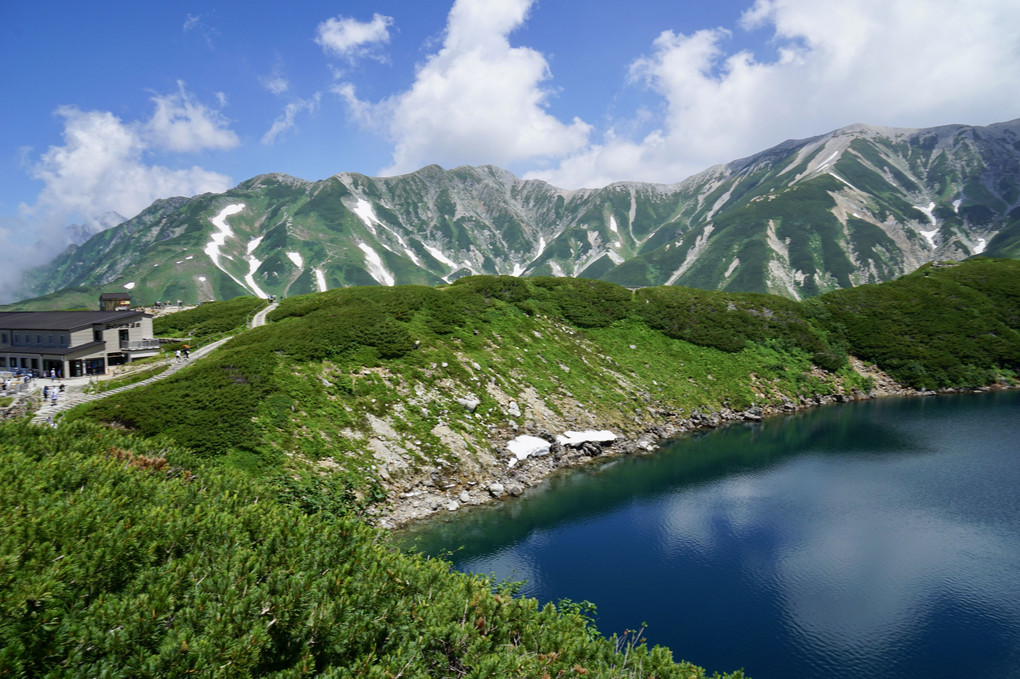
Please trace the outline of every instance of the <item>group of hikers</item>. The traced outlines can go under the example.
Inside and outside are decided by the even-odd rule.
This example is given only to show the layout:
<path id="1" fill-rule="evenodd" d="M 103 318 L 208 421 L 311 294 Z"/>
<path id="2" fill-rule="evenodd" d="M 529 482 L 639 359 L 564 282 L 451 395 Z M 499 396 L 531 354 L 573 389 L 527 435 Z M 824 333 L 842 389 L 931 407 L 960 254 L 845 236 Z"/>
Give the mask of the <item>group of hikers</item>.
<path id="1" fill-rule="evenodd" d="M 175 357 L 175 361 L 179 363 L 182 359 L 185 360 L 190 359 L 190 350 L 189 345 L 184 344 L 181 349 L 176 350 Z"/>
<path id="2" fill-rule="evenodd" d="M 65 389 L 65 385 L 62 383 L 57 387 L 51 387 L 47 385 L 43 387 L 43 403 L 48 399 L 51 401 L 51 405 L 55 406 L 57 403 L 58 393 L 63 393 Z"/>

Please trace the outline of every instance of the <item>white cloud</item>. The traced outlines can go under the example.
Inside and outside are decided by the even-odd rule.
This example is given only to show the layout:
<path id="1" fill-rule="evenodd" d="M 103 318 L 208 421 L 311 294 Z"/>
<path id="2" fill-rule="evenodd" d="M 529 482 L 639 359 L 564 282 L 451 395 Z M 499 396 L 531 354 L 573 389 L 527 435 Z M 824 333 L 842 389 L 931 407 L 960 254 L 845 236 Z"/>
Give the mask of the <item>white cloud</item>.
<path id="1" fill-rule="evenodd" d="M 530 174 L 564 187 L 594 186 L 621 179 L 674 182 L 714 164 L 745 156 L 788 139 L 822 133 L 856 122 L 905 127 L 922 127 L 952 123 L 985 124 L 1013 118 L 1020 109 L 1020 91 L 1006 84 L 1020 81 L 1020 50 L 1015 27 L 1020 24 L 1020 5 L 1010 0 L 978 0 L 962 4 L 952 0 L 844 0 L 836 4 L 811 0 L 759 0 L 743 15 L 742 30 L 770 30 L 769 53 L 726 50 L 734 35 L 723 29 L 702 30 L 689 35 L 665 31 L 654 41 L 651 52 L 632 63 L 632 82 L 662 96 L 663 107 L 655 130 L 638 140 L 615 135 L 612 129 L 602 141 L 564 159 L 556 169 Z"/>
<path id="2" fill-rule="evenodd" d="M 263 87 L 271 93 L 278 96 L 286 93 L 290 87 L 290 83 L 284 72 L 284 67 L 281 59 L 278 54 L 269 73 L 258 78 Z"/>
<path id="3" fill-rule="evenodd" d="M 228 121 L 217 111 L 208 108 L 199 103 L 185 88 L 183 82 L 178 82 L 178 91 L 167 95 L 158 95 L 153 97 L 156 109 L 152 117 L 148 122 L 145 134 L 149 143 L 157 147 L 178 152 L 186 152 L 207 149 L 229 149 L 235 147 L 240 143 L 236 134 L 227 127 Z M 222 105 L 226 98 L 219 92 L 218 99 Z"/>
<path id="4" fill-rule="evenodd" d="M 363 56 L 373 56 L 372 50 L 389 41 L 389 28 L 393 22 L 393 18 L 375 13 L 371 21 L 361 22 L 356 19 L 342 16 L 328 19 L 318 25 L 315 41 L 327 52 L 343 57 L 351 58 Z"/>
<path id="5" fill-rule="evenodd" d="M 101 226 L 101 217 L 111 211 L 130 218 L 159 198 L 208 192 L 223 192 L 232 185 L 229 177 L 197 166 L 172 168 L 148 162 L 150 154 L 161 151 L 175 152 L 230 148 L 239 141 L 219 114 L 203 107 L 181 85 L 176 93 L 154 97 L 155 111 L 149 120 L 126 122 L 107 111 L 84 111 L 72 106 L 60 107 L 55 113 L 64 121 L 63 144 L 51 147 L 29 166 L 30 175 L 44 184 L 34 204 L 20 206 L 19 226 L 28 234 L 27 238 L 46 241 L 46 248 L 61 250 L 65 243 L 64 228 L 70 221 Z"/>
<path id="6" fill-rule="evenodd" d="M 279 135 L 291 129 L 295 126 L 295 119 L 298 114 L 304 112 L 312 113 L 318 108 L 320 101 L 321 95 L 317 92 L 311 99 L 298 99 L 289 103 L 285 107 L 284 112 L 275 120 L 269 130 L 265 133 L 261 139 L 261 143 L 265 145 L 269 145 L 273 144 Z"/>
<path id="7" fill-rule="evenodd" d="M 467 163 L 491 163 L 504 166 L 518 161 L 562 156 L 584 146 L 591 127 L 577 119 L 566 125 L 548 113 L 544 105 L 550 93 L 541 86 L 550 76 L 545 58 L 536 50 L 510 46 L 507 35 L 524 22 L 533 0 L 458 0 L 451 10 L 442 47 L 420 67 L 412 88 L 376 105 L 358 100 L 351 84 L 342 82 L 335 90 L 348 102 L 356 119 L 381 127 L 394 143 L 392 164 L 381 172 L 388 174 L 408 172 L 431 162 L 451 166 Z"/>
<path id="8" fill-rule="evenodd" d="M 66 227 L 72 220 L 96 230 L 110 225 L 108 212 L 132 217 L 159 198 L 208 192 L 223 192 L 232 185 L 230 177 L 195 166 L 176 169 L 148 162 L 149 154 L 161 151 L 175 152 L 230 148 L 239 142 L 219 114 L 200 105 L 181 85 L 176 93 L 152 98 L 156 108 L 151 119 L 127 122 L 106 111 L 83 111 L 70 105 L 59 108 L 55 113 L 64 121 L 63 144 L 49 149 L 28 166 L 31 176 L 45 184 L 33 205 L 21 204 L 19 217 L 0 220 L 0 300 L 12 298 L 24 270 L 52 259 L 68 244 Z"/>
<path id="9" fill-rule="evenodd" d="M 229 178 L 197 167 L 177 170 L 143 163 L 143 153 L 151 144 L 145 133 L 151 126 L 126 124 L 111 113 L 98 111 L 85 112 L 73 107 L 61 107 L 56 113 L 64 119 L 64 145 L 51 147 L 32 168 L 32 176 L 45 184 L 34 208 L 23 208 L 23 213 L 56 220 L 72 218 L 85 219 L 110 211 L 129 216 L 135 215 L 157 198 L 175 195 L 187 195 L 207 191 L 222 191 L 229 187 Z"/>

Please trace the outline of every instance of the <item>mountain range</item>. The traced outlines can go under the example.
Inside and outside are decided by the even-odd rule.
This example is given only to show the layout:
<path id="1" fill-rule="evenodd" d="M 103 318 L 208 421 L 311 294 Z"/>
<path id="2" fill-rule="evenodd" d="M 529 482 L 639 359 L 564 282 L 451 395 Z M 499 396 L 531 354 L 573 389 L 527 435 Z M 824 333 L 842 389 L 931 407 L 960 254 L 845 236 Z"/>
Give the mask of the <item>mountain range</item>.
<path id="1" fill-rule="evenodd" d="M 470 274 L 545 275 L 601 279 L 630 287 L 677 285 L 729 291 L 768 292 L 799 300 L 836 289 L 894 279 L 931 260 L 962 260 L 973 255 L 1020 258 L 1020 123 L 1020 119 L 983 127 L 952 125 L 917 130 L 854 125 L 808 139 L 788 141 L 753 156 L 711 168 L 673 185 L 621 182 L 597 189 L 564 190 L 538 180 L 525 180 L 494 166 L 443 168 L 433 165 L 407 175 L 379 178 L 344 172 L 313 182 L 282 174 L 259 175 L 224 193 L 159 200 L 133 218 L 71 246 L 50 263 L 26 274 L 23 296 L 38 298 L 22 304 L 46 309 L 93 302 L 99 292 L 131 291 L 136 303 L 178 299 L 188 303 L 246 295 L 289 296 L 354 285 L 442 284 Z"/>

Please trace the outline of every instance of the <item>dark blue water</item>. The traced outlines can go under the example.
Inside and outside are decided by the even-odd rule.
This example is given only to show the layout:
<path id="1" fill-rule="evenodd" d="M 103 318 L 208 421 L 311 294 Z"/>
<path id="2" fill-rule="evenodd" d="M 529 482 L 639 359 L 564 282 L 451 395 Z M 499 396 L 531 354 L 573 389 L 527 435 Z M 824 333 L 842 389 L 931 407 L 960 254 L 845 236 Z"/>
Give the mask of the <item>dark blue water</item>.
<path id="1" fill-rule="evenodd" d="M 912 678 L 1020 677 L 1020 392 L 885 400 L 823 408 L 754 425 L 740 425 L 678 441 L 651 457 L 622 459 L 600 468 L 565 474 L 518 500 L 457 515 L 414 532 L 420 551 L 432 554 L 450 550 L 456 568 L 524 582 L 522 593 L 542 601 L 589 600 L 597 606 L 597 627 L 607 635 L 646 625 L 645 639 L 671 648 L 676 656 L 718 672 L 743 668 L 754 679 L 829 677 Z"/>

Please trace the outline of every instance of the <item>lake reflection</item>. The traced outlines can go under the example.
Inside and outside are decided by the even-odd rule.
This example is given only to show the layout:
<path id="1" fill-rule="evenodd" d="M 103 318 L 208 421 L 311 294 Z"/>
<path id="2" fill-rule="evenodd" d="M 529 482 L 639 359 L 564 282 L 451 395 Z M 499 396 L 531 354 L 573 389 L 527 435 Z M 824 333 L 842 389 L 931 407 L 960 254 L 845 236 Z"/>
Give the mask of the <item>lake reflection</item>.
<path id="1" fill-rule="evenodd" d="M 1013 393 L 879 401 L 820 409 L 752 426 L 741 425 L 680 441 L 650 458 L 619 460 L 603 468 L 564 475 L 522 499 L 490 509 L 458 514 L 419 533 L 419 548 L 429 554 L 452 549 L 456 568 L 526 581 L 523 593 L 543 600 L 590 600 L 598 606 L 598 627 L 608 635 L 648 623 L 646 639 L 673 648 L 675 655 L 716 671 L 745 668 L 751 677 L 925 677 L 1020 676 L 1020 505 L 1016 491 L 1020 473 L 1017 437 L 1020 394 Z"/>

